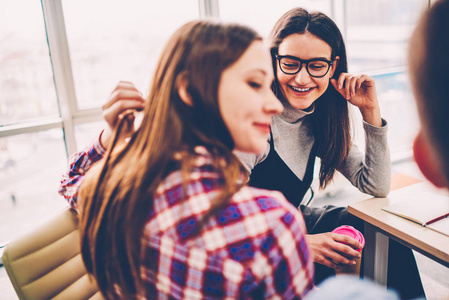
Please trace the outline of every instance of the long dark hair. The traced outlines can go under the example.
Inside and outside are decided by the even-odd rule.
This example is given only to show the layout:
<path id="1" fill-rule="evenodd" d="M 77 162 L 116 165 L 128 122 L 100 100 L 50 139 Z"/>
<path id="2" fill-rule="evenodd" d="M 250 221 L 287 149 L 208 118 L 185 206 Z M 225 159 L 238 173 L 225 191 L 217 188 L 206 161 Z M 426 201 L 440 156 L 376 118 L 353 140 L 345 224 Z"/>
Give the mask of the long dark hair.
<path id="1" fill-rule="evenodd" d="M 312 124 L 315 138 L 315 145 L 316 155 L 321 158 L 321 164 L 319 176 L 320 185 L 323 189 L 332 179 L 336 170 L 347 157 L 352 143 L 350 132 L 350 125 L 348 107 L 347 101 L 335 89 L 331 83 L 322 96 L 315 101 L 315 110 L 311 117 Z M 279 46 L 286 37 L 294 33 L 303 34 L 308 32 L 319 38 L 328 44 L 332 48 L 331 60 L 334 60 L 338 55 L 339 59 L 338 64 L 332 78 L 337 79 L 342 72 L 347 72 L 347 61 L 345 45 L 340 31 L 337 26 L 331 19 L 321 12 L 309 12 L 302 8 L 293 8 L 282 16 L 275 25 L 271 33 L 271 50 L 274 72 L 277 73 L 276 60 L 275 56 L 278 52 Z M 276 78 L 272 86 L 273 91 L 282 102 L 286 102 L 278 81 Z"/>
<path id="2" fill-rule="evenodd" d="M 175 153 L 182 153 L 181 169 L 186 179 L 196 154 L 194 148 L 199 145 L 206 147 L 212 154 L 221 157 L 217 166 L 224 178 L 222 193 L 214 202 L 215 207 L 223 205 L 240 186 L 236 184 L 244 169 L 240 162 L 232 153 L 234 142 L 220 114 L 218 102 L 218 87 L 222 72 L 240 58 L 253 41 L 262 39 L 252 29 L 237 25 L 226 25 L 205 21 L 195 21 L 186 24 L 176 31 L 166 45 L 157 65 L 144 111 L 144 116 L 140 127 L 123 150 L 114 152 L 114 146 L 120 133 L 120 124 L 115 132 L 112 145 L 105 157 L 96 167 L 91 169 L 83 181 L 80 192 L 80 221 L 82 256 L 88 272 L 94 275 L 101 291 L 106 298 L 132 298 L 141 296 L 144 292 L 140 271 L 141 265 L 141 242 L 144 226 L 151 214 L 155 192 L 169 171 Z M 179 96 L 176 82 L 181 73 L 187 76 L 189 93 L 192 98 L 192 105 L 184 103 Z"/>

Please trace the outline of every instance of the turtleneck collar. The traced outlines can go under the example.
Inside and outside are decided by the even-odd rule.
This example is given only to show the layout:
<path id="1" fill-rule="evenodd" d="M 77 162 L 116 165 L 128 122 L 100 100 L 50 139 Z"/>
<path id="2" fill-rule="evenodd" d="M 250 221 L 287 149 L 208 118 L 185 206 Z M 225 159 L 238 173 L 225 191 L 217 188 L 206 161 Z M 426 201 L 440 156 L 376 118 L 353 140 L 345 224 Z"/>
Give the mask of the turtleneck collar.
<path id="1" fill-rule="evenodd" d="M 307 110 L 307 111 L 294 108 L 287 102 L 289 101 L 283 101 L 284 109 L 280 116 L 283 120 L 289 123 L 295 123 L 297 122 L 307 115 L 309 115 L 313 113 L 315 109 L 315 103 L 312 104 Z"/>

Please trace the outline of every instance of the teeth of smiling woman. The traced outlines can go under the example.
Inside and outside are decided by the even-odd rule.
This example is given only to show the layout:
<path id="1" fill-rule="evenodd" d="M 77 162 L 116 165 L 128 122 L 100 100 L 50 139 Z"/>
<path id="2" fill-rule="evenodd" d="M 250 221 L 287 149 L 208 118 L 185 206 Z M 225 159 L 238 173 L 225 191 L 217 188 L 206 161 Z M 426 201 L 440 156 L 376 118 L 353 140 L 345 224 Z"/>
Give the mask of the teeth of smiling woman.
<path id="1" fill-rule="evenodd" d="M 299 88 L 291 86 L 292 89 L 296 91 L 301 92 L 309 91 L 311 88 Z"/>

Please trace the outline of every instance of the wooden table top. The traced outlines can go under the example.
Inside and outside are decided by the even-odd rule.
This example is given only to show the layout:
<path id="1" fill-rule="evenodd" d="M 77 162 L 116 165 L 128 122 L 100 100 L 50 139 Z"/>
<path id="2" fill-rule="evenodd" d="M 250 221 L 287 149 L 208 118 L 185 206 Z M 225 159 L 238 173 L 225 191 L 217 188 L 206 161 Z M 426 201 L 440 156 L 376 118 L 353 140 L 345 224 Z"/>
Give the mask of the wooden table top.
<path id="1" fill-rule="evenodd" d="M 429 192 L 439 194 L 448 195 L 447 190 L 437 189 L 427 182 L 422 182 L 393 191 L 385 198 L 372 198 L 348 205 L 349 212 L 387 233 L 403 241 L 408 244 L 414 249 L 425 254 L 429 254 L 445 265 L 449 266 L 449 236 L 444 235 L 433 230 L 429 229 L 411 221 L 384 211 L 381 208 L 400 201 L 407 201 L 407 197 L 415 196 L 422 192 Z"/>

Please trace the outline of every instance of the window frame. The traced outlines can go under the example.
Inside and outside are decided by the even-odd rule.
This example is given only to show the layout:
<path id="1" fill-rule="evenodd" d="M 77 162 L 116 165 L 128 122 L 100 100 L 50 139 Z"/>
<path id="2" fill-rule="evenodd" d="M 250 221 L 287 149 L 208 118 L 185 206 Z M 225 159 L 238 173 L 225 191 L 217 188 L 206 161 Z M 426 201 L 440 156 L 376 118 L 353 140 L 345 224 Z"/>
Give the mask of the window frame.
<path id="1" fill-rule="evenodd" d="M 0 126 L 0 138 L 27 133 L 31 133 L 55 128 L 63 130 L 64 142 L 67 156 L 77 152 L 77 147 L 75 133 L 75 127 L 82 124 L 94 122 L 102 121 L 101 107 L 81 109 L 78 108 L 69 49 L 62 4 L 62 0 L 41 0 L 42 10 L 44 21 L 50 58 L 59 113 L 59 117 L 48 117 L 37 120 L 33 120 L 10 125 Z M 198 0 L 199 6 L 199 17 L 203 18 L 218 17 L 218 0 Z"/>

